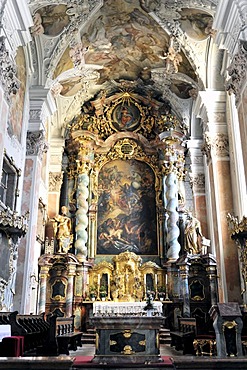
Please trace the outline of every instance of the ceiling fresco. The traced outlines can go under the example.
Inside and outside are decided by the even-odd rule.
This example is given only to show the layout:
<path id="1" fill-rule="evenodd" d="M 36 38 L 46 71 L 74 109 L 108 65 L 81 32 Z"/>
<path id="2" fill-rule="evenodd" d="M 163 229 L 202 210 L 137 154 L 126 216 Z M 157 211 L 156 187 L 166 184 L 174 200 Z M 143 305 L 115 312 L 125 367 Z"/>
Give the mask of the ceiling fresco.
<path id="1" fill-rule="evenodd" d="M 76 0 L 72 2 L 66 0 L 53 3 L 46 1 L 29 0 L 33 7 L 33 15 L 34 25 L 31 30 L 38 50 L 43 48 L 44 66 L 44 72 L 47 77 L 47 87 L 51 88 L 57 108 L 57 113 L 54 117 L 54 127 L 60 127 L 72 120 L 74 116 L 80 113 L 82 105 L 88 101 L 96 100 L 105 94 L 109 96 L 119 89 L 126 88 L 147 96 L 154 96 L 170 102 L 174 112 L 181 116 L 185 109 L 183 101 L 187 102 L 187 111 L 197 90 L 204 88 L 206 71 L 200 67 L 205 62 L 208 43 L 213 34 L 212 30 L 214 1 L 205 1 L 195 0 L 192 8 L 189 0 L 182 1 L 112 0 L 102 1 L 88 0 L 83 2 Z"/>
<path id="2" fill-rule="evenodd" d="M 139 5 L 139 1 L 134 1 L 130 2 L 113 0 L 106 2 L 101 9 L 81 35 L 81 42 L 85 51 L 84 57 L 86 65 L 97 65 L 102 67 L 99 70 L 100 76 L 98 82 L 100 85 L 109 80 L 133 80 L 140 79 L 146 83 L 151 79 L 151 69 L 164 68 L 167 54 L 169 53 L 169 49 L 170 37 L 157 23 L 149 14 L 145 13 Z M 181 58 L 176 71 L 187 75 L 195 81 L 197 81 L 196 75 L 186 56 L 181 49 L 177 55 Z M 69 49 L 67 49 L 60 60 L 54 73 L 54 79 L 65 71 L 71 68 L 73 65 L 69 56 Z M 184 10 L 183 16 L 185 27 L 188 28 L 187 20 L 193 25 L 199 23 L 198 16 L 198 12 L 190 18 Z M 68 93 L 68 86 L 65 81 L 66 86 L 61 93 L 63 95 Z M 203 29 L 203 25 L 208 26 L 206 22 L 201 22 L 199 30 Z M 66 8 L 65 12 L 61 19 L 66 19 Z M 74 86 L 70 87 L 75 90 Z"/>

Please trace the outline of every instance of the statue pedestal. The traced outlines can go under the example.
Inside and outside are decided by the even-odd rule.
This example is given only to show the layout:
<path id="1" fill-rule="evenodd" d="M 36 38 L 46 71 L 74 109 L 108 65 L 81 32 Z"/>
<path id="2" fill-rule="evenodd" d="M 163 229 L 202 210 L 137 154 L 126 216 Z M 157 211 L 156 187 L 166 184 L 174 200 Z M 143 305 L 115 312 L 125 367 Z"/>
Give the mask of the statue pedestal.
<path id="1" fill-rule="evenodd" d="M 104 364 L 135 363 L 154 363 L 161 362 L 159 343 L 159 331 L 160 327 L 164 322 L 164 317 L 158 316 L 148 317 L 150 316 L 125 316 L 96 316 L 92 318 L 92 323 L 96 330 L 96 351 L 93 362 Z"/>

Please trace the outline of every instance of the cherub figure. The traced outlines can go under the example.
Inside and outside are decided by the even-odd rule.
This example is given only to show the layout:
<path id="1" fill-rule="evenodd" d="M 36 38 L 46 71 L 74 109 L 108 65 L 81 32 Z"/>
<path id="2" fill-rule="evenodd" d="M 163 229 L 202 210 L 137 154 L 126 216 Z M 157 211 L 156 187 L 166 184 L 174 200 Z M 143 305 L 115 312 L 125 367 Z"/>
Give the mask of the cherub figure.
<path id="1" fill-rule="evenodd" d="M 173 35 L 170 39 L 170 44 L 168 50 L 168 52 L 163 55 L 165 56 L 158 56 L 162 59 L 166 60 L 166 72 L 169 73 L 176 73 L 178 72 L 178 68 L 180 64 L 182 61 L 182 56 L 177 52 L 176 51 L 173 46 L 174 42 L 174 37 Z"/>

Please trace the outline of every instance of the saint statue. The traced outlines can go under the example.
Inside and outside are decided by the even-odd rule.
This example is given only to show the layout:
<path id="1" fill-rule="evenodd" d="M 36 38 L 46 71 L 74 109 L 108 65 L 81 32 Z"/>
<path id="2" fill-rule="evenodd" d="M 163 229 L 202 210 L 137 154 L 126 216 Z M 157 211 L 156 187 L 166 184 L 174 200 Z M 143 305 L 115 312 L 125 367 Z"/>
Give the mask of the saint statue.
<path id="1" fill-rule="evenodd" d="M 191 254 L 197 254 L 201 253 L 202 249 L 202 235 L 200 222 L 189 212 L 186 219 L 185 223 L 184 238 L 184 245 L 185 251 L 186 251 Z"/>
<path id="2" fill-rule="evenodd" d="M 54 217 L 54 235 L 58 242 L 58 253 L 62 253 L 63 252 L 67 253 L 70 248 L 72 240 L 73 240 L 73 235 L 71 235 L 71 229 L 72 227 L 71 220 L 67 215 L 67 207 L 62 205 L 61 210 L 61 214 L 58 215 Z"/>

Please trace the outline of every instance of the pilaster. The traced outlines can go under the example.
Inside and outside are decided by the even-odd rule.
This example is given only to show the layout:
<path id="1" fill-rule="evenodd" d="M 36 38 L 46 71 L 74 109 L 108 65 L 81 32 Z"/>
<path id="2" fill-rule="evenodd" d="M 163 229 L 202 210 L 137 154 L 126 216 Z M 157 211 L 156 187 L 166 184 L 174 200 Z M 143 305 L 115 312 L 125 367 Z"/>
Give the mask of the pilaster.
<path id="1" fill-rule="evenodd" d="M 31 276 L 33 272 L 33 265 L 37 264 L 37 260 L 39 256 L 39 251 L 37 251 L 36 236 L 38 213 L 39 189 L 41 178 L 42 157 L 44 152 L 47 150 L 47 145 L 45 140 L 43 131 L 37 131 L 33 132 L 28 132 L 27 136 L 26 159 L 23 188 L 22 208 L 22 212 L 30 211 L 29 226 L 26 237 L 21 240 L 18 258 L 17 284 L 16 291 L 15 304 L 21 306 L 17 309 L 22 313 L 30 312 L 30 290 Z M 17 293 L 22 291 L 22 297 Z M 17 300 L 20 300 L 18 304 Z"/>
<path id="2" fill-rule="evenodd" d="M 204 106 L 207 114 L 204 116 L 204 140 L 203 151 L 207 158 L 207 162 L 211 194 L 210 193 L 212 209 L 212 230 L 218 264 L 218 272 L 220 276 L 219 283 L 219 298 L 221 302 L 234 301 L 241 301 L 239 285 L 239 272 L 236 271 L 238 264 L 238 255 L 229 236 L 226 215 L 233 210 L 233 199 L 229 154 L 229 143 L 226 119 L 226 97 L 225 92 L 213 91 L 208 90 L 200 93 L 202 106 Z M 208 117 L 206 122 L 205 117 Z"/>

